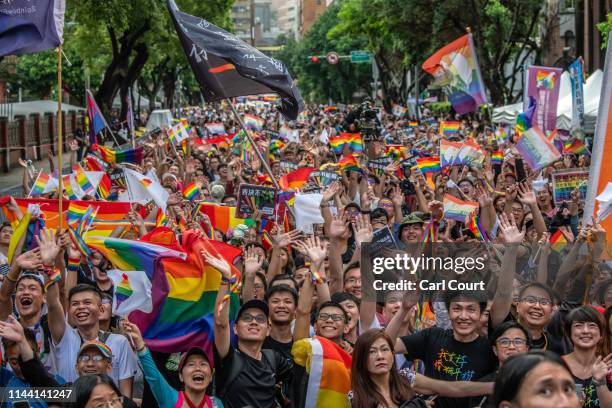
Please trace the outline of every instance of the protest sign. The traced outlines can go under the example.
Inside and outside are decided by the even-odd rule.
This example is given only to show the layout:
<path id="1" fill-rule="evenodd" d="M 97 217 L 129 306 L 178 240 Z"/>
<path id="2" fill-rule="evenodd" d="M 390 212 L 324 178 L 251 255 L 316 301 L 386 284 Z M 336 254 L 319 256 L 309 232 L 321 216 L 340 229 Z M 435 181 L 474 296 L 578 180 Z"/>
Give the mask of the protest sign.
<path id="1" fill-rule="evenodd" d="M 257 210 L 265 218 L 273 218 L 274 214 L 276 197 L 276 189 L 257 185 L 242 184 L 239 189 L 238 195 L 236 217 L 241 218 L 248 218 Z"/>
<path id="2" fill-rule="evenodd" d="M 588 170 L 578 169 L 567 169 L 565 170 L 555 171 L 552 175 L 553 197 L 555 205 L 559 206 L 564 202 L 571 201 L 571 193 L 577 188 L 580 190 L 580 200 L 584 200 L 586 196 L 589 174 Z"/>

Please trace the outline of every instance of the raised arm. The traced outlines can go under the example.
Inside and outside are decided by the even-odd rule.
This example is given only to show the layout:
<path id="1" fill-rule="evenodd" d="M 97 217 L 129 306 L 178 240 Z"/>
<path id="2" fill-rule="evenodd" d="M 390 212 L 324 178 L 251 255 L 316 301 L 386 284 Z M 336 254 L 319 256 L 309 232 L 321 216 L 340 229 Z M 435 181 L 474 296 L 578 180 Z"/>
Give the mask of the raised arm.
<path id="1" fill-rule="evenodd" d="M 516 266 L 516 261 L 518 246 L 522 241 L 524 237 L 524 231 L 519 231 L 513 216 L 508 217 L 503 212 L 500 216 L 500 230 L 503 235 L 503 239 L 506 244 L 505 251 L 502 263 L 501 275 L 498 281 L 496 290 L 490 312 L 490 317 L 493 328 L 502 323 L 510 311 L 512 300 L 512 287 Z"/>
<path id="2" fill-rule="evenodd" d="M 317 302 L 319 305 L 331 299 L 330 293 L 325 272 L 324 261 L 328 254 L 327 248 L 320 241 L 319 237 L 310 237 L 305 240 L 300 242 L 296 242 L 296 248 L 309 258 L 311 264 L 310 267 L 310 271 L 311 277 L 314 282 L 317 295 Z"/>
<path id="3" fill-rule="evenodd" d="M 539 239 L 547 230 L 547 228 L 544 219 L 537 203 L 536 196 L 530 184 L 525 182 L 519 184 L 519 198 L 523 205 L 527 205 L 530 209 L 533 219 L 533 224 Z"/>
<path id="4" fill-rule="evenodd" d="M 294 333 L 294 342 L 309 337 L 310 323 L 310 318 L 313 302 L 313 294 L 315 289 L 311 274 L 310 272 L 304 280 L 300 289 L 296 314 Z"/>
<path id="5" fill-rule="evenodd" d="M 329 258 L 329 282 L 330 292 L 332 293 L 342 292 L 343 288 L 343 269 L 342 254 L 346 251 L 348 239 L 350 232 L 348 228 L 348 222 L 343 212 L 334 217 L 329 227 L 328 237 L 330 237 Z"/>
<path id="6" fill-rule="evenodd" d="M 64 315 L 64 311 L 60 297 L 58 284 L 50 284 L 47 289 L 48 322 L 52 338 L 55 344 L 59 344 L 64 335 L 67 324 Z M 36 238 L 40 252 L 40 258 L 47 275 L 46 280 L 49 284 L 49 278 L 52 271 L 55 267 L 57 257 L 61 247 L 56 241 L 54 230 L 43 229 L 40 234 Z"/>
<path id="7" fill-rule="evenodd" d="M 15 291 L 16 283 L 20 275 L 23 270 L 36 270 L 42 266 L 42 261 L 40 260 L 38 248 L 19 255 L 19 256 L 14 259 L 6 276 L 0 287 L 0 321 L 4 320 L 12 313 L 13 309 L 12 295 Z"/>
<path id="8" fill-rule="evenodd" d="M 222 277 L 222 282 L 219 289 L 215 303 L 214 316 L 214 342 L 217 351 L 222 360 L 228 354 L 230 346 L 229 308 L 229 302 L 226 304 L 225 297 L 229 292 L 232 277 L 231 274 L 231 266 L 225 260 L 220 257 L 216 257 L 203 250 L 202 255 L 205 261 L 220 272 Z"/>
<path id="9" fill-rule="evenodd" d="M 546 231 L 538 242 L 537 251 L 539 251 L 538 267 L 537 272 L 536 278 L 537 282 L 542 284 L 547 285 L 548 275 L 548 259 L 550 255 L 550 251 L 551 249 L 549 239 L 551 235 Z"/>
<path id="10" fill-rule="evenodd" d="M 243 257 L 244 261 L 244 277 L 243 298 L 243 302 L 247 302 L 247 301 L 252 299 L 253 294 L 253 290 L 254 280 L 256 273 L 261 269 L 263 262 L 263 258 L 258 255 L 256 251 L 252 248 L 251 248 L 244 251 Z"/>
<path id="11" fill-rule="evenodd" d="M 413 291 L 404 293 L 400 310 L 399 309 L 387 325 L 385 329 L 386 334 L 390 337 L 393 344 L 395 344 L 394 351 L 402 354 L 406 353 L 405 345 L 398 337 L 400 330 L 404 327 L 409 324 L 411 317 L 413 308 L 415 307 L 418 297 L 418 293 Z"/>

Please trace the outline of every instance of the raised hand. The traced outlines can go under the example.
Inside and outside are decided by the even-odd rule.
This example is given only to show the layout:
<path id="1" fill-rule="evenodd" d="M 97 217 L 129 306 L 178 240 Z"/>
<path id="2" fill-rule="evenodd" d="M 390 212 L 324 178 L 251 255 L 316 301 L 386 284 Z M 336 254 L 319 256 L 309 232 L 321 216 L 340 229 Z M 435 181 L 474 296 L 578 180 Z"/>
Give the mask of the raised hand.
<path id="1" fill-rule="evenodd" d="M 348 228 L 348 222 L 343 211 L 335 216 L 334 216 L 329 226 L 328 234 L 331 239 L 343 240 L 347 240 L 350 235 L 350 232 Z"/>
<path id="2" fill-rule="evenodd" d="M 46 228 L 41 231 L 40 236 L 35 237 L 40 251 L 40 258 L 44 266 L 54 266 L 57 256 L 60 251 L 61 247 L 56 241 L 55 236 L 55 232 L 52 230 Z"/>
<path id="3" fill-rule="evenodd" d="M 211 266 L 219 271 L 224 278 L 229 279 L 231 278 L 231 267 L 228 262 L 224 259 L 220 257 L 215 257 L 214 255 L 210 254 L 206 251 L 201 251 L 201 254 L 204 260 Z"/>
<path id="4" fill-rule="evenodd" d="M 443 217 L 444 213 L 444 207 L 442 202 L 434 200 L 428 203 L 428 209 L 430 212 L 434 220 L 439 222 Z"/>
<path id="5" fill-rule="evenodd" d="M 357 245 L 360 245 L 365 242 L 371 242 L 373 237 L 373 229 L 368 216 L 362 214 L 358 214 L 353 222 L 353 228 L 355 232 L 355 240 Z"/>
<path id="6" fill-rule="evenodd" d="M 319 238 L 315 236 L 310 236 L 304 240 L 296 242 L 296 248 L 310 259 L 311 263 L 317 266 L 321 265 L 327 256 L 327 250 L 324 244 L 322 244 Z"/>
<path id="7" fill-rule="evenodd" d="M 591 371 L 593 380 L 597 382 L 601 382 L 605 381 L 608 374 L 612 369 L 612 352 L 605 357 L 598 356 L 595 362 L 592 367 Z"/>
<path id="8" fill-rule="evenodd" d="M 40 257 L 40 252 L 39 248 L 37 248 L 21 254 L 14 261 L 17 266 L 20 270 L 25 270 L 29 271 L 32 270 L 36 270 L 42 267 L 43 263 Z"/>
<path id="9" fill-rule="evenodd" d="M 18 343 L 24 340 L 24 330 L 20 323 L 11 315 L 9 315 L 6 321 L 0 321 L 0 336 L 4 339 Z"/>
<path id="10" fill-rule="evenodd" d="M 244 270 L 245 274 L 253 274 L 261 270 L 262 265 L 264 259 L 258 255 L 258 253 L 252 248 L 248 248 L 244 253 Z"/>
<path id="11" fill-rule="evenodd" d="M 393 194 L 391 198 L 392 203 L 396 206 L 402 206 L 405 200 L 405 197 L 401 190 L 400 186 L 396 186 L 394 187 L 393 188 Z"/>
<path id="12" fill-rule="evenodd" d="M 273 237 L 272 242 L 273 247 L 277 248 L 281 248 L 286 247 L 291 244 L 295 243 L 297 239 L 299 239 L 301 235 L 301 231 L 297 230 L 292 230 L 286 233 L 280 233 L 280 230 L 277 235 Z"/>
<path id="13" fill-rule="evenodd" d="M 121 320 L 120 327 L 121 331 L 130 341 L 135 351 L 139 351 L 143 350 L 146 346 L 143 338 L 138 326 L 132 323 L 127 320 Z"/>
<path id="14" fill-rule="evenodd" d="M 477 185 L 475 188 L 476 194 L 476 198 L 481 208 L 485 207 L 492 204 L 493 200 L 489 193 L 480 185 Z"/>
<path id="15" fill-rule="evenodd" d="M 75 152 L 79 149 L 78 142 L 76 139 L 73 139 L 68 142 L 68 145 L 71 152 Z"/>
<path id="16" fill-rule="evenodd" d="M 508 217 L 505 213 L 501 213 L 499 217 L 500 219 L 500 229 L 503 235 L 503 239 L 505 243 L 520 243 L 524 240 L 525 231 L 520 231 L 517 226 L 513 214 Z"/>
<path id="17" fill-rule="evenodd" d="M 524 182 L 519 184 L 518 192 L 519 196 L 519 200 L 524 204 L 530 206 L 536 205 L 537 202 L 535 192 L 534 194 L 532 187 L 528 183 Z"/>

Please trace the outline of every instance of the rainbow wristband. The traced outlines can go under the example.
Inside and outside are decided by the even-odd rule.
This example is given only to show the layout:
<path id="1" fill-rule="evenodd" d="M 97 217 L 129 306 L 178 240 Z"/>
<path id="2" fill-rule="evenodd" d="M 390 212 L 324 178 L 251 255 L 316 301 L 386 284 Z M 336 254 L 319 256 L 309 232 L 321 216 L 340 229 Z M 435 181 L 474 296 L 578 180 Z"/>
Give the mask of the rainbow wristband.
<path id="1" fill-rule="evenodd" d="M 73 271 L 78 272 L 81 263 L 81 259 L 79 258 L 68 258 L 67 269 L 69 271 Z"/>
<path id="2" fill-rule="evenodd" d="M 231 285 L 237 282 L 237 277 L 233 276 L 234 277 L 228 278 L 222 277 L 222 283 L 229 283 Z"/>

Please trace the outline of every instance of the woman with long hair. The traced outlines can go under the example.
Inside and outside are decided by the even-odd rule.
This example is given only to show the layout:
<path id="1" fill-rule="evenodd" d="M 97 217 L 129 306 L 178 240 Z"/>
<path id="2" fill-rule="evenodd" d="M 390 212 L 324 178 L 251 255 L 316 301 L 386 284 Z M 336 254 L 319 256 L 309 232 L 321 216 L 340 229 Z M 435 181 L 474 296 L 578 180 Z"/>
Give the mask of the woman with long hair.
<path id="1" fill-rule="evenodd" d="M 390 337 L 382 329 L 373 329 L 360 335 L 354 347 L 351 373 L 352 391 L 349 395 L 352 408 L 388 408 L 409 407 L 416 394 L 435 394 L 447 397 L 460 397 L 479 396 L 489 394 L 492 389 L 492 383 L 460 382 L 451 382 L 435 380 L 407 370 L 398 371 L 395 362 L 394 346 Z"/>
<path id="2" fill-rule="evenodd" d="M 206 391 L 212 380 L 212 368 L 207 355 L 204 350 L 198 347 L 193 347 L 182 355 L 178 366 L 179 378 L 184 387 L 184 391 L 179 391 L 171 387 L 157 368 L 150 353 L 145 344 L 139 329 L 135 324 L 122 320 L 123 330 L 128 338 L 131 338 L 134 349 L 137 354 L 141 364 L 145 378 L 149 384 L 160 408 L 191 408 L 195 407 L 208 408 L 223 408 L 222 402 L 215 397 L 207 396 Z"/>
<path id="3" fill-rule="evenodd" d="M 123 397 L 119 389 L 110 376 L 103 374 L 95 374 L 81 377 L 77 379 L 72 386 L 75 397 L 75 408 L 96 408 L 100 406 L 111 408 L 121 408 L 123 403 Z"/>
<path id="4" fill-rule="evenodd" d="M 562 357 L 567 364 L 572 374 L 576 387 L 581 395 L 584 408 L 591 408 L 612 406 L 612 394 L 607 385 L 607 375 L 612 372 L 612 355 L 609 351 L 608 338 L 604 318 L 600 312 L 590 306 L 581 306 L 570 311 L 565 320 L 565 331 L 567 336 L 573 344 L 573 351 Z"/>
<path id="5" fill-rule="evenodd" d="M 573 379 L 570 371 L 565 362 L 556 353 L 538 350 L 513 356 L 506 361 L 500 369 L 495 381 L 493 396 L 493 408 L 579 408 L 580 404 Z"/>

